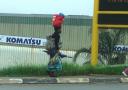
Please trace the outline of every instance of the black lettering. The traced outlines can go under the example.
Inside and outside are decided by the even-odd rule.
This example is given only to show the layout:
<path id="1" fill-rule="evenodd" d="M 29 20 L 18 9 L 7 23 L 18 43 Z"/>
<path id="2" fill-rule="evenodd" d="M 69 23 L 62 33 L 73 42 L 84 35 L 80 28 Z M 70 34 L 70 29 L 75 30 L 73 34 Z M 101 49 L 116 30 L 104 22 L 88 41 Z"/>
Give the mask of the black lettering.
<path id="1" fill-rule="evenodd" d="M 6 40 L 6 42 L 11 42 L 11 38 L 9 37 L 7 37 Z"/>
<path id="2" fill-rule="evenodd" d="M 126 47 L 126 52 L 128 52 L 128 47 Z"/>
<path id="3" fill-rule="evenodd" d="M 30 39 L 28 39 L 28 43 L 31 44 L 31 42 L 32 38 Z"/>
<path id="4" fill-rule="evenodd" d="M 28 40 L 26 39 L 24 39 L 24 44 L 28 44 Z"/>
<path id="5" fill-rule="evenodd" d="M 124 47 L 122 47 L 122 51 L 126 51 L 126 48 Z"/>
<path id="6" fill-rule="evenodd" d="M 17 38 L 17 43 L 22 44 L 23 43 L 23 39 L 21 38 Z"/>
<path id="7" fill-rule="evenodd" d="M 16 38 L 11 38 L 11 42 L 14 43 L 16 43 Z"/>
<path id="8" fill-rule="evenodd" d="M 36 40 L 36 44 L 39 45 L 41 44 L 41 40 Z"/>
<path id="9" fill-rule="evenodd" d="M 123 49 L 121 47 L 117 47 L 117 51 L 121 51 Z"/>
<path id="10" fill-rule="evenodd" d="M 113 51 L 117 51 L 117 47 L 115 45 L 113 48 Z"/>
<path id="11" fill-rule="evenodd" d="M 35 43 L 35 40 L 33 38 L 32 40 L 32 45 L 36 44 Z"/>

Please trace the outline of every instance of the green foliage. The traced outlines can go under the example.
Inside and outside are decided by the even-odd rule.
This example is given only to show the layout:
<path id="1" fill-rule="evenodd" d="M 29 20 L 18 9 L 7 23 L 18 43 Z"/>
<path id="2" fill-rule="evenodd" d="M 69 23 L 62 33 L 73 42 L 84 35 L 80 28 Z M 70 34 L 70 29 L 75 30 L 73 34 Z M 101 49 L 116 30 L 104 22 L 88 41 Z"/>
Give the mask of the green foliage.
<path id="1" fill-rule="evenodd" d="M 23 65 L 25 66 L 21 65 L 19 66 L 15 66 L 7 68 L 2 68 L 4 69 L 0 70 L 0 76 L 40 76 L 47 75 L 46 70 L 46 66 L 41 65 L 43 66 L 33 65 Z"/>
<path id="2" fill-rule="evenodd" d="M 71 64 L 67 63 L 63 63 L 63 70 L 57 75 L 60 76 L 77 76 L 81 75 L 96 74 L 100 74 L 115 75 L 120 75 L 125 67 L 128 66 L 128 65 L 107 65 L 109 66 L 102 65 L 98 65 L 95 67 L 94 67 L 89 64 L 83 65 L 85 66 L 80 66 L 77 64 L 69 63 Z M 20 77 L 21 75 L 21 77 L 24 76 L 47 76 L 47 66 L 43 65 L 27 65 L 25 66 L 21 65 L 19 66 L 12 67 L 8 68 L 5 68 L 1 70 L 0 71 L 0 76 L 13 76 L 17 77 L 16 76 Z"/>
<path id="3" fill-rule="evenodd" d="M 122 46 L 125 42 L 124 40 L 126 39 L 122 38 L 122 37 L 126 36 L 127 32 L 128 34 L 127 30 L 124 30 L 120 29 L 118 30 L 114 30 L 110 32 L 106 31 L 101 31 L 99 35 L 99 53 L 103 56 L 105 57 L 108 62 L 108 64 L 112 65 L 115 64 L 124 64 L 126 60 L 126 53 L 122 52 L 116 52 L 112 50 L 114 50 L 114 46 L 119 44 L 121 41 Z"/>

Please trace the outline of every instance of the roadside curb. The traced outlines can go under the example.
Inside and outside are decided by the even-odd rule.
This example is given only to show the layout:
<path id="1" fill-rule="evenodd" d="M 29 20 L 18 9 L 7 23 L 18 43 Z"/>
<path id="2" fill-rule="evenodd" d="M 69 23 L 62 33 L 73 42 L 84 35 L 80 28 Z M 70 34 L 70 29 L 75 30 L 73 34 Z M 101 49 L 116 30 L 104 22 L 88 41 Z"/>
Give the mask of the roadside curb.
<path id="1" fill-rule="evenodd" d="M 128 78 L 120 78 L 122 84 L 123 83 L 128 83 Z"/>
<path id="2" fill-rule="evenodd" d="M 23 80 L 21 79 L 10 78 L 8 79 L 0 79 L 0 84 L 22 84 L 23 82 Z"/>
<path id="3" fill-rule="evenodd" d="M 48 77 L 46 78 L 11 78 L 5 79 L 7 78 L 1 79 L 0 80 L 0 84 L 79 84 L 84 83 L 82 84 L 93 83 L 101 83 L 105 82 L 118 83 L 128 83 L 128 78 L 123 77 L 119 78 L 98 78 L 100 77 L 96 78 L 84 78 L 86 77 L 82 78 L 70 77 L 71 78 L 67 77 L 53 78 Z"/>
<path id="4" fill-rule="evenodd" d="M 57 83 L 64 84 L 69 83 L 73 84 L 74 83 L 89 83 L 89 81 L 90 83 L 89 78 L 55 78 L 57 79 Z"/>

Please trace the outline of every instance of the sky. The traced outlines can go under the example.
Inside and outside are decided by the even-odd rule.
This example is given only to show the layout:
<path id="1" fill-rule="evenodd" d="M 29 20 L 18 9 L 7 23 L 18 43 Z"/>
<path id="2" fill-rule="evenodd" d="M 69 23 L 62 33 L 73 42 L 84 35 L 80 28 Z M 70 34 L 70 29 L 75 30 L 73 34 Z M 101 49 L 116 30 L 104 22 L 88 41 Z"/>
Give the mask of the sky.
<path id="1" fill-rule="evenodd" d="M 92 16 L 93 14 L 94 0 L 0 0 L 0 13 L 13 13 L 30 14 L 55 14 L 61 12 L 65 14 L 66 15 L 87 15 Z"/>

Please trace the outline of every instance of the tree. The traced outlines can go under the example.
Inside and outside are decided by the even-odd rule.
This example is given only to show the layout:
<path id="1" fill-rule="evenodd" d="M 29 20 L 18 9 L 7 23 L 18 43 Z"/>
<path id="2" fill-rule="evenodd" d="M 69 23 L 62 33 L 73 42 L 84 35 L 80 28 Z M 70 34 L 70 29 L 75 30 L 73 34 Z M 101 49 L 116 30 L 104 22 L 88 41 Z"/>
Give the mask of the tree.
<path id="1" fill-rule="evenodd" d="M 122 37 L 124 37 L 128 34 L 128 30 L 124 30 L 120 29 L 118 30 L 103 31 L 100 32 L 99 37 L 99 54 L 100 54 L 107 60 L 108 64 L 124 64 L 126 60 L 126 52 L 118 52 L 114 51 L 114 46 L 119 44 L 121 42 L 125 43 L 125 39 Z"/>

